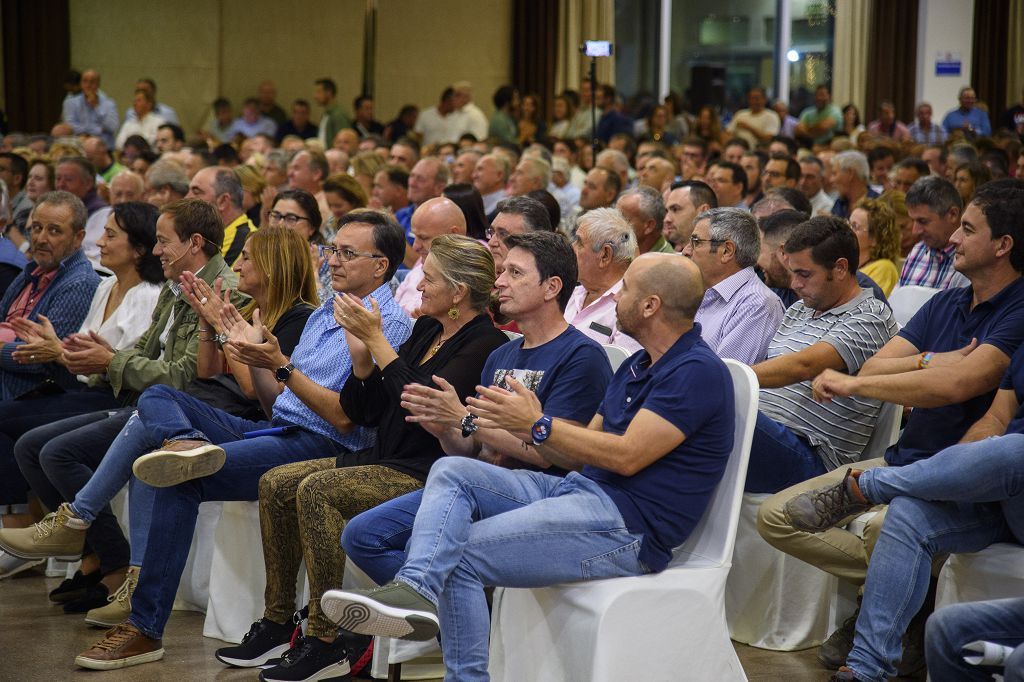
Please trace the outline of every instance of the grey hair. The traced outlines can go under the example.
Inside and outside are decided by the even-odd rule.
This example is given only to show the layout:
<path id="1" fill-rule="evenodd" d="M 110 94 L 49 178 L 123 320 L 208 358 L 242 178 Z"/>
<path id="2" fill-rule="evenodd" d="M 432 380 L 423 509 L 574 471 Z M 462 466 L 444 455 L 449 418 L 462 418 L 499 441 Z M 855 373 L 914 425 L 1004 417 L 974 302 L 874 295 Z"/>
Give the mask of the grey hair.
<path id="1" fill-rule="evenodd" d="M 667 210 L 664 200 L 660 192 L 653 188 L 646 186 L 639 186 L 624 193 L 619 197 L 618 201 L 630 196 L 639 196 L 639 201 L 638 205 L 641 213 L 645 220 L 654 218 L 658 232 L 662 229 L 663 223 Z"/>
<path id="2" fill-rule="evenodd" d="M 157 161 L 147 170 L 146 177 L 147 182 L 152 189 L 159 189 L 169 185 L 176 194 L 187 195 L 189 188 L 189 178 L 182 168 L 178 164 L 169 161 Z"/>
<path id="3" fill-rule="evenodd" d="M 511 164 L 508 159 L 508 158 L 500 154 L 491 153 L 483 155 L 480 159 L 480 161 L 488 158 L 494 161 L 494 162 L 502 176 L 503 182 L 507 182 L 511 173 Z"/>
<path id="4" fill-rule="evenodd" d="M 80 198 L 69 192 L 60 190 L 47 192 L 40 196 L 36 203 L 36 208 L 43 204 L 47 204 L 55 206 L 66 206 L 71 210 L 72 216 L 72 226 L 74 231 L 84 231 L 88 217 L 88 213 L 84 204 Z"/>
<path id="5" fill-rule="evenodd" d="M 237 175 L 232 170 L 224 168 L 216 173 L 213 185 L 214 197 L 227 193 L 234 208 L 241 209 L 244 195 L 242 184 Z"/>
<path id="6" fill-rule="evenodd" d="M 264 159 L 265 163 L 272 165 L 281 172 L 286 172 L 288 164 L 290 160 L 290 154 L 282 150 L 273 150 L 264 155 Z"/>
<path id="7" fill-rule="evenodd" d="M 525 163 L 530 177 L 540 182 L 540 189 L 546 189 L 550 183 L 552 168 L 550 163 L 539 157 L 524 157 L 520 163 Z"/>
<path id="8" fill-rule="evenodd" d="M 959 212 L 963 210 L 963 201 L 954 185 L 944 178 L 938 176 L 930 175 L 919 179 L 910 187 L 905 198 L 905 205 L 909 207 L 925 205 L 932 213 L 940 216 L 947 212 L 951 207 L 956 207 Z"/>
<path id="9" fill-rule="evenodd" d="M 634 231 L 629 223 L 618 210 L 608 207 L 603 207 L 588 211 L 579 217 L 577 224 L 577 231 L 584 229 L 591 242 L 591 247 L 594 252 L 600 252 L 605 244 L 611 247 L 613 261 L 628 264 L 637 256 L 638 245 Z"/>
<path id="10" fill-rule="evenodd" d="M 850 150 L 838 153 L 833 159 L 833 163 L 840 169 L 848 169 L 853 171 L 862 181 L 867 182 L 870 174 L 870 168 L 866 157 L 862 152 Z"/>
<path id="11" fill-rule="evenodd" d="M 956 144 L 949 150 L 948 157 L 954 160 L 954 166 L 977 161 L 979 157 L 977 151 L 973 146 L 966 144 Z"/>
<path id="12" fill-rule="evenodd" d="M 751 267 L 757 262 L 760 251 L 760 234 L 756 219 L 748 212 L 742 209 L 734 207 L 721 207 L 707 210 L 698 215 L 694 220 L 694 224 L 706 219 L 709 223 L 710 239 L 723 242 L 727 240 L 732 241 L 736 247 L 735 261 L 742 268 Z M 712 244 L 712 253 L 717 249 L 716 245 Z"/>
<path id="13" fill-rule="evenodd" d="M 621 175 L 627 174 L 630 167 L 629 161 L 625 154 L 618 150 L 612 149 L 606 149 L 599 153 L 595 160 L 595 167 L 600 162 L 602 158 L 611 158 L 615 171 Z"/>

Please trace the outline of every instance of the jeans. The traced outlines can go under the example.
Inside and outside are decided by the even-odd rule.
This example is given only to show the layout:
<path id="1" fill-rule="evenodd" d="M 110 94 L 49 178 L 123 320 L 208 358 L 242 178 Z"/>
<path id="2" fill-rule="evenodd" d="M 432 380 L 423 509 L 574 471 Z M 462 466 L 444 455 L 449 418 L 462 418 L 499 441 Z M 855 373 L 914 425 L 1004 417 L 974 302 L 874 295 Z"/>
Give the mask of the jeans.
<path id="1" fill-rule="evenodd" d="M 95 412 L 65 419 L 33 429 L 20 438 L 15 446 L 15 456 L 23 474 L 44 505 L 54 512 L 62 502 L 70 502 L 89 481 L 113 441 L 132 413 L 132 408 L 120 408 L 116 410 Z M 99 556 L 101 572 L 105 574 L 128 565 L 129 559 L 129 546 L 109 505 L 104 505 L 96 514 L 86 536 L 87 546 L 86 553 L 94 552 Z"/>
<path id="2" fill-rule="evenodd" d="M 825 465 L 815 450 L 807 440 L 780 423 L 758 411 L 744 491 L 754 493 L 774 493 L 819 475 L 826 473 Z"/>
<path id="3" fill-rule="evenodd" d="M 15 443 L 23 435 L 34 428 L 70 417 L 101 410 L 118 408 L 119 404 L 109 389 L 84 388 L 66 393 L 29 400 L 12 400 L 0 402 L 0 505 L 26 503 L 29 485 L 18 468 L 14 454 Z"/>
<path id="4" fill-rule="evenodd" d="M 341 535 L 341 545 L 349 559 L 379 585 L 392 581 L 406 559 L 406 547 L 412 533 L 413 525 L 423 497 L 423 490 L 419 489 L 385 502 L 350 519 Z"/>
<path id="5" fill-rule="evenodd" d="M 156 448 L 165 440 L 204 439 L 223 446 L 227 456 L 224 467 L 214 475 L 155 490 L 152 499 L 149 539 L 142 563 L 144 568 L 132 600 L 133 613 L 129 621 L 149 637 L 160 639 L 169 616 L 194 533 L 199 504 L 205 501 L 254 501 L 258 499 L 258 482 L 263 473 L 279 465 L 296 461 L 336 456 L 348 452 L 343 446 L 326 437 L 301 428 L 290 433 L 243 439 L 243 433 L 272 426 L 268 421 L 256 422 L 237 417 L 216 409 L 186 394 L 158 384 L 146 390 L 138 401 L 138 413 L 144 428 L 132 430 L 118 446 L 144 453 Z M 135 513 L 134 495 L 131 499 L 132 517 Z"/>
<path id="6" fill-rule="evenodd" d="M 133 413 L 112 443 L 90 479 L 78 492 L 70 506 L 77 516 L 93 523 L 125 484 L 129 484 L 129 499 L 130 565 L 139 567 L 145 554 L 155 489 L 132 476 L 132 467 L 136 459 L 149 451 L 137 449 L 138 432 L 146 428 L 137 414 Z"/>
<path id="7" fill-rule="evenodd" d="M 926 651 L 929 679 L 935 682 L 989 682 L 992 678 L 991 669 L 968 664 L 963 659 L 961 650 L 964 645 L 977 640 L 993 642 L 1016 648 L 1006 661 L 1003 673 L 1005 682 L 1024 682 L 1024 647 L 1020 646 L 1024 641 L 1024 597 L 990 601 L 955 604 L 938 610 L 929 618 L 926 631 Z"/>
<path id="8" fill-rule="evenodd" d="M 1022 542 L 1024 538 L 1024 435 L 1015 434 L 955 445 L 927 458 L 902 467 L 882 467 L 863 472 L 858 481 L 863 493 L 872 502 L 890 504 L 868 568 L 853 648 L 846 662 L 861 680 L 883 680 L 895 675 L 901 652 L 901 637 L 926 598 L 932 558 L 935 554 L 975 552 L 997 542 Z"/>
<path id="9" fill-rule="evenodd" d="M 535 472 L 509 470 L 467 458 L 447 457 L 438 460 L 431 469 L 410 539 L 408 558 L 395 579 L 407 583 L 438 606 L 447 679 L 463 681 L 487 680 L 489 613 L 483 589 L 485 585 L 533 588 L 565 582 L 638 575 L 648 572 L 639 558 L 642 536 L 629 532 L 616 505 L 595 482 L 574 472 L 563 478 Z"/>

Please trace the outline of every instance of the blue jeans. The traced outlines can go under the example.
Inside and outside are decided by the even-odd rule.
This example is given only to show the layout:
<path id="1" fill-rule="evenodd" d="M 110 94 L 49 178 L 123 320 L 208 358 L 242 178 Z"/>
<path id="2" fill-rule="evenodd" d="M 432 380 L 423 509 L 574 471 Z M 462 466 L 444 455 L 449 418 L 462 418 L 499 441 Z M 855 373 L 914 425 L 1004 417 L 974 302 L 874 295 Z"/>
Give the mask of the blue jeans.
<path id="1" fill-rule="evenodd" d="M 155 489 L 132 476 L 132 467 L 136 459 L 149 451 L 139 449 L 139 440 L 149 440 L 141 432 L 147 429 L 137 414 L 131 416 L 111 445 L 86 485 L 79 490 L 70 506 L 80 518 L 93 522 L 125 484 L 129 484 L 130 516 L 130 566 L 140 566 L 146 549 Z"/>
<path id="2" fill-rule="evenodd" d="M 861 489 L 870 502 L 890 504 L 869 564 L 853 648 L 846 662 L 860 680 L 883 680 L 895 675 L 901 652 L 901 638 L 915 614 L 920 610 L 927 593 L 932 559 L 936 554 L 976 552 L 996 542 L 1021 542 L 1024 538 L 1024 435 L 1014 434 L 971 443 L 954 445 L 930 457 L 902 467 L 882 467 L 862 472 L 858 481 Z"/>
<path id="3" fill-rule="evenodd" d="M 302 460 L 336 456 L 348 450 L 329 438 L 301 428 L 286 434 L 243 439 L 244 432 L 268 427 L 272 423 L 246 420 L 216 409 L 186 394 L 161 385 L 148 388 L 139 399 L 138 412 L 144 428 L 131 430 L 121 447 L 134 448 L 137 453 L 145 453 L 161 445 L 163 441 L 201 438 L 223 446 L 227 456 L 224 467 L 214 475 L 166 488 L 155 489 L 152 496 L 149 538 L 156 540 L 147 544 L 139 583 L 133 597 L 131 623 L 148 636 L 160 639 L 169 616 L 194 533 L 199 504 L 205 501 L 254 501 L 258 499 L 258 482 L 263 473 L 279 465 Z M 134 518 L 136 498 L 132 495 L 131 504 Z"/>
<path id="4" fill-rule="evenodd" d="M 826 468 L 820 457 L 808 441 L 780 423 L 758 412 L 752 444 L 744 491 L 754 493 L 775 493 L 819 475 L 826 473 Z"/>
<path id="5" fill-rule="evenodd" d="M 406 547 L 412 533 L 413 525 L 423 497 L 423 490 L 421 489 L 392 499 L 354 517 L 346 525 L 341 537 L 341 544 L 348 558 L 380 586 L 392 580 L 406 560 Z"/>
<path id="6" fill-rule="evenodd" d="M 395 579 L 405 582 L 438 606 L 447 678 L 464 682 L 487 679 L 489 614 L 483 589 L 485 585 L 533 588 L 566 582 L 637 575 L 648 572 L 638 556 L 643 537 L 629 532 L 615 503 L 591 480 L 573 472 L 564 478 L 534 472 L 509 470 L 467 458 L 447 457 L 438 460 L 431 469 L 410 539 L 408 558 Z"/>
<path id="7" fill-rule="evenodd" d="M 991 669 L 968 664 L 963 659 L 961 648 L 972 641 L 989 641 L 1016 648 L 1007 659 L 1003 673 L 1005 682 L 1024 682 L 1024 647 L 1020 646 L 1024 641 L 1024 597 L 990 601 L 955 604 L 936 611 L 928 620 L 926 632 L 926 651 L 929 679 L 935 682 L 987 682 L 992 680 Z"/>

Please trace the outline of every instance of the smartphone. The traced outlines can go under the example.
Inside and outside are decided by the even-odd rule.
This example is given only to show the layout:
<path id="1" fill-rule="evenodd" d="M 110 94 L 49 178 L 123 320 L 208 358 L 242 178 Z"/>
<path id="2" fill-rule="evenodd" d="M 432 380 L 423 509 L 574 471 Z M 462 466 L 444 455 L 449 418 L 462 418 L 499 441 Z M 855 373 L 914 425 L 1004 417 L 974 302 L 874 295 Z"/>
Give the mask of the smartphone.
<path id="1" fill-rule="evenodd" d="M 587 40 L 583 46 L 583 52 L 585 56 L 592 57 L 610 57 L 613 52 L 613 45 L 611 41 L 603 40 Z"/>
<path id="2" fill-rule="evenodd" d="M 285 425 L 287 426 L 274 427 L 263 429 L 255 430 L 243 433 L 243 438 L 249 439 L 263 436 L 278 435 L 283 435 L 298 430 L 299 427 L 295 425 Z"/>

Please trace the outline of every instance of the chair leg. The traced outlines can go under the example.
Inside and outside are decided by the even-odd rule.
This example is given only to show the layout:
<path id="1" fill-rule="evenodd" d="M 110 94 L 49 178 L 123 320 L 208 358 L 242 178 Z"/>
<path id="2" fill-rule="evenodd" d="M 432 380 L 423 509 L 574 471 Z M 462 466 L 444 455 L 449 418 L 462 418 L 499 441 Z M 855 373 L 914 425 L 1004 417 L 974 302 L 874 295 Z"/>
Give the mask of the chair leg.
<path id="1" fill-rule="evenodd" d="M 401 671 L 402 663 L 397 663 L 395 664 L 390 664 L 388 670 L 388 682 L 400 682 L 401 678 Z"/>

